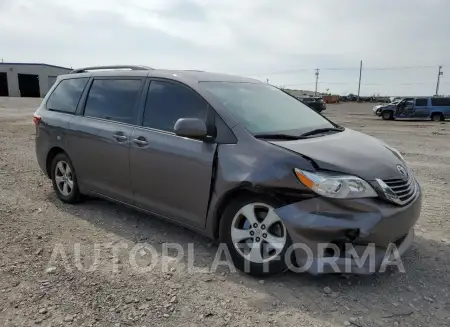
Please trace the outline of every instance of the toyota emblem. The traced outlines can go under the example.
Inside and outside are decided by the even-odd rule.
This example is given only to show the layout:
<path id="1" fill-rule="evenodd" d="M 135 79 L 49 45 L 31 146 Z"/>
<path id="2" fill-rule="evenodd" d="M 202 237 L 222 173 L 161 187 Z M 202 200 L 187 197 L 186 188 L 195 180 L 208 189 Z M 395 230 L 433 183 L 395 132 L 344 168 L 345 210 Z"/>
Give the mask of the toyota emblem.
<path id="1" fill-rule="evenodd" d="M 402 176 L 402 177 L 407 178 L 408 176 L 408 174 L 405 168 L 401 165 L 397 165 L 397 169 Z"/>

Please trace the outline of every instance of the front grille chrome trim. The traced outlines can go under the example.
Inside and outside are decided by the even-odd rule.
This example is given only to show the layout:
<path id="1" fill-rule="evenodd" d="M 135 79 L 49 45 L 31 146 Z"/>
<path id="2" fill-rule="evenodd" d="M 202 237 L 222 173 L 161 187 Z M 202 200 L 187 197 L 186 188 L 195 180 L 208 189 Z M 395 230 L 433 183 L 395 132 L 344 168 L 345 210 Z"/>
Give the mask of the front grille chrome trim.
<path id="1" fill-rule="evenodd" d="M 390 201 L 396 204 L 401 205 L 405 205 L 411 202 L 415 198 L 417 191 L 417 184 L 414 177 L 411 172 L 406 180 L 400 179 L 387 180 L 375 179 L 383 192 L 384 196 Z"/>

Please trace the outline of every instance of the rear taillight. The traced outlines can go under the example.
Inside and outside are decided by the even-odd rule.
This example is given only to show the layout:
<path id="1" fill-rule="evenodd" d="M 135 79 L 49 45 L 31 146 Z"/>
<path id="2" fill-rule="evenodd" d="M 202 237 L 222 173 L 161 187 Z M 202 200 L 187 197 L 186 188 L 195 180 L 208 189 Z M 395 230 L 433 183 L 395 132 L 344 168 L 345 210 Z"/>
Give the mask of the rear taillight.
<path id="1" fill-rule="evenodd" d="M 41 117 L 39 115 L 35 114 L 33 116 L 33 122 L 36 127 L 37 127 L 41 119 Z"/>

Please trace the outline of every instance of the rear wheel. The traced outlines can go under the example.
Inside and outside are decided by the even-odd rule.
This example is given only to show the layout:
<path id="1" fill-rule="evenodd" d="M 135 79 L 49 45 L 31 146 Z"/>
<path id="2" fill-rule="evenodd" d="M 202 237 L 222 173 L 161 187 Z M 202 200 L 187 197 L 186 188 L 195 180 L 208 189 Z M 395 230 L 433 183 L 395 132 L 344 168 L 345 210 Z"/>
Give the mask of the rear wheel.
<path id="1" fill-rule="evenodd" d="M 279 273 L 287 269 L 287 264 L 285 260 L 285 254 L 291 242 L 285 226 L 274 210 L 281 205 L 278 201 L 272 198 L 261 196 L 247 196 L 235 200 L 229 204 L 222 217 L 221 222 L 222 240 L 226 242 L 234 264 L 236 268 L 246 273 L 257 276 L 264 276 Z"/>
<path id="2" fill-rule="evenodd" d="M 65 153 L 58 153 L 54 158 L 52 162 L 51 171 L 52 184 L 56 194 L 61 201 L 68 203 L 74 203 L 79 202 L 80 196 L 77 179 L 76 176 L 75 171 L 69 158 Z"/>
<path id="3" fill-rule="evenodd" d="M 442 113 L 433 113 L 431 117 L 431 120 L 434 121 L 444 121 L 445 119 Z"/>
<path id="4" fill-rule="evenodd" d="M 382 118 L 385 120 L 392 120 L 393 118 L 393 112 L 391 111 L 383 111 L 382 114 Z"/>

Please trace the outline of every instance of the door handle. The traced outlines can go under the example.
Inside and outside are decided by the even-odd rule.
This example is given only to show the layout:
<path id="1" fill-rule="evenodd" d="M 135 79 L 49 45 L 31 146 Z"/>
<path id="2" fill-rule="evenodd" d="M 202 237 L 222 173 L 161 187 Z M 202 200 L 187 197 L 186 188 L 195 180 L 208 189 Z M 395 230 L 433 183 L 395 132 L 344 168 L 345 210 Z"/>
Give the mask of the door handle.
<path id="1" fill-rule="evenodd" d="M 148 145 L 148 143 L 146 139 L 144 137 L 140 136 L 141 137 L 134 138 L 133 141 L 136 145 L 140 146 L 144 146 Z"/>
<path id="2" fill-rule="evenodd" d="M 113 137 L 114 139 L 119 142 L 123 142 L 127 140 L 127 138 L 122 132 L 118 132 L 113 135 Z"/>

